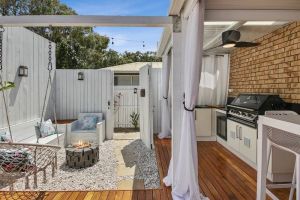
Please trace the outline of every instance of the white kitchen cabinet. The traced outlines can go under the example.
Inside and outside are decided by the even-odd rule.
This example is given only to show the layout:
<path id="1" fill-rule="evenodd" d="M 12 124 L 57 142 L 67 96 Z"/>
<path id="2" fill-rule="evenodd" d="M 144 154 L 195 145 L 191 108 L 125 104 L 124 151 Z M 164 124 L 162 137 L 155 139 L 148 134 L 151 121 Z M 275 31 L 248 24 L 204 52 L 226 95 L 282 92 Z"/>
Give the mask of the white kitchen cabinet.
<path id="1" fill-rule="evenodd" d="M 257 143 L 257 130 L 253 128 L 240 124 L 239 127 L 239 135 L 240 143 L 239 150 L 241 154 L 250 160 L 254 163 L 256 163 Z"/>
<path id="2" fill-rule="evenodd" d="M 230 120 L 227 120 L 227 144 L 232 148 L 237 151 L 239 151 L 239 143 L 240 141 L 239 142 L 238 130 L 239 126 L 238 128 L 238 123 L 235 122 Z"/>
<path id="3" fill-rule="evenodd" d="M 244 125 L 233 121 L 228 119 L 227 122 L 227 144 L 232 148 L 238 152 L 244 157 L 251 161 L 251 162 L 256 163 L 256 155 L 257 149 L 256 151 L 257 141 L 257 130 L 253 128 Z"/>
<path id="4" fill-rule="evenodd" d="M 202 137 L 211 137 L 212 135 L 212 109 L 210 108 L 196 108 L 195 111 L 195 118 L 196 130 L 196 134 L 197 138 Z"/>

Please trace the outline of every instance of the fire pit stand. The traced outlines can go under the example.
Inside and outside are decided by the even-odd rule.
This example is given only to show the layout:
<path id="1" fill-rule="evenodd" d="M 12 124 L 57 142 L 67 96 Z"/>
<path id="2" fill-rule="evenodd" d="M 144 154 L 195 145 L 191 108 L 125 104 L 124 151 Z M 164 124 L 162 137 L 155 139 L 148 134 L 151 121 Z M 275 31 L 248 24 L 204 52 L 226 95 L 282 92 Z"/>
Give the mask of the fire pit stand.
<path id="1" fill-rule="evenodd" d="M 91 145 L 90 147 L 85 147 L 81 148 L 71 147 L 66 148 L 66 164 L 71 168 L 76 168 L 76 169 L 89 167 L 95 164 L 95 163 L 99 161 L 99 147 L 95 145 Z"/>

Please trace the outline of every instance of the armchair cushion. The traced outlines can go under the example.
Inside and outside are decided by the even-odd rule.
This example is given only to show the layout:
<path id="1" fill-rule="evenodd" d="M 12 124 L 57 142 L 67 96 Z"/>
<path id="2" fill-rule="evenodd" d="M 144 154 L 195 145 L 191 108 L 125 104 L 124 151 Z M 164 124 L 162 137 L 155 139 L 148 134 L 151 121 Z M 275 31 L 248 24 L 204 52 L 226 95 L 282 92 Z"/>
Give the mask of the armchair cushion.
<path id="1" fill-rule="evenodd" d="M 98 117 L 96 116 L 85 116 L 79 119 L 79 125 L 80 125 L 79 129 L 82 130 L 94 130 L 96 129 L 96 125 L 98 121 Z"/>
<path id="2" fill-rule="evenodd" d="M 99 122 L 103 120 L 103 114 L 101 113 L 80 113 L 78 117 L 78 120 L 80 120 L 87 116 L 93 116 L 97 117 L 97 122 Z"/>

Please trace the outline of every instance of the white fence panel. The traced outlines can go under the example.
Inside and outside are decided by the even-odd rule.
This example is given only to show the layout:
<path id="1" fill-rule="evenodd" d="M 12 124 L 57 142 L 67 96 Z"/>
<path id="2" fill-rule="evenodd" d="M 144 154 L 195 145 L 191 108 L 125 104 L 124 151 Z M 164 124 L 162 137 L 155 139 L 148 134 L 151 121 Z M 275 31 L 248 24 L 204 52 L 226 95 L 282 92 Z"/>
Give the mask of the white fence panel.
<path id="1" fill-rule="evenodd" d="M 86 70 L 64 69 L 56 69 L 56 99 L 57 111 L 58 119 L 77 119 L 80 112 L 104 112 L 104 113 L 108 110 L 109 104 L 112 104 L 112 96 L 111 92 L 113 88 L 112 82 L 113 78 L 113 73 L 108 70 L 94 70 L 90 69 Z M 78 73 L 83 71 L 84 75 L 84 80 L 78 80 Z"/>
<path id="2" fill-rule="evenodd" d="M 113 101 L 113 72 L 109 70 L 98 70 L 88 69 L 84 70 L 66 69 L 57 69 L 56 72 L 56 102 L 57 118 L 61 120 L 64 119 L 77 119 L 80 112 L 102 112 L 106 121 L 106 139 L 112 139 L 113 130 L 114 116 L 111 112 L 113 112 L 114 108 Z M 78 80 L 78 73 L 83 71 L 84 75 L 84 80 Z"/>
<path id="3" fill-rule="evenodd" d="M 5 27 L 5 30 L 3 38 L 3 80 L 7 81 L 11 81 L 15 83 L 16 87 L 5 93 L 8 103 L 9 115 L 12 126 L 22 123 L 34 120 L 40 116 L 46 87 L 48 72 L 47 68 L 48 66 L 48 40 L 24 28 L 9 27 Z M 2 96 L 0 99 L 0 128 L 7 127 Z M 28 67 L 28 77 L 18 77 L 18 70 L 21 65 Z M 53 44 L 52 52 L 53 64 L 53 68 L 55 68 L 55 44 Z M 46 104 L 49 112 L 50 106 L 47 97 Z M 47 112 L 45 118 L 51 117 L 51 113 Z"/>
<path id="4" fill-rule="evenodd" d="M 115 86 L 114 89 L 114 93 L 115 113 L 115 128 L 131 128 L 133 127 L 131 121 L 130 115 L 134 112 L 139 114 L 139 102 L 138 104 L 139 97 L 138 86 Z"/>
<path id="5" fill-rule="evenodd" d="M 140 85 L 140 89 L 145 91 L 144 93 L 145 95 L 140 97 L 139 99 L 140 107 L 140 133 L 141 139 L 148 148 L 152 148 L 153 146 L 153 112 L 152 107 L 153 109 L 151 94 L 152 94 L 151 87 L 150 79 L 151 81 L 151 76 L 150 69 L 151 71 L 151 66 L 147 65 L 140 69 L 140 81 L 139 79 Z"/>
<path id="6" fill-rule="evenodd" d="M 152 68 L 151 71 L 151 82 L 150 80 L 151 87 L 151 91 L 153 106 L 153 132 L 155 133 L 159 133 L 161 130 L 161 105 L 162 93 L 161 89 L 162 85 L 162 72 L 161 68 Z"/>

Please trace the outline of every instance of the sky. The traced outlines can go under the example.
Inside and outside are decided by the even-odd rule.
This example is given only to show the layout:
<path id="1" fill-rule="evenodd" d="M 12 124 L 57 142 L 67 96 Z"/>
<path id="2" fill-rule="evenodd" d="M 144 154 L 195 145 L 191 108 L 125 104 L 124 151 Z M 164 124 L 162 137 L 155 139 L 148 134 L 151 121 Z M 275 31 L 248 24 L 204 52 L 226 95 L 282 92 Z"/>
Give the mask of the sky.
<path id="1" fill-rule="evenodd" d="M 137 16 L 167 16 L 170 2 L 170 0 L 83 0 L 61 0 L 61 2 L 66 4 L 70 7 L 74 9 L 78 14 L 83 15 L 104 15 Z M 156 51 L 163 29 L 161 28 L 153 28 L 133 27 L 129 28 L 125 27 L 96 27 L 94 30 L 100 34 L 105 35 L 110 38 L 114 38 L 113 45 L 111 41 L 108 48 L 110 48 L 122 53 L 122 52 L 127 51 Z M 145 47 L 143 47 L 143 42 L 144 40 Z"/>

